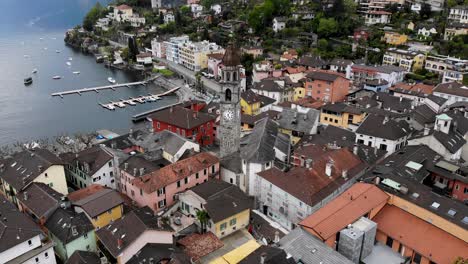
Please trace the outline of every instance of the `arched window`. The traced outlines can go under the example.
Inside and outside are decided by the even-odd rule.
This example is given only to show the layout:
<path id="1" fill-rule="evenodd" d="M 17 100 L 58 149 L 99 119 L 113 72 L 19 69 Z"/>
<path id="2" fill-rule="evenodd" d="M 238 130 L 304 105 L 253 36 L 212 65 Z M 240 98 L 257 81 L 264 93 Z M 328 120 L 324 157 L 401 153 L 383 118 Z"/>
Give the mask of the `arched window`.
<path id="1" fill-rule="evenodd" d="M 231 95 L 232 93 L 230 89 L 226 89 L 225 94 L 225 101 L 229 101 L 230 103 L 231 99 Z"/>
<path id="2" fill-rule="evenodd" d="M 235 70 L 233 73 L 233 81 L 237 81 L 238 79 L 237 73 Z"/>

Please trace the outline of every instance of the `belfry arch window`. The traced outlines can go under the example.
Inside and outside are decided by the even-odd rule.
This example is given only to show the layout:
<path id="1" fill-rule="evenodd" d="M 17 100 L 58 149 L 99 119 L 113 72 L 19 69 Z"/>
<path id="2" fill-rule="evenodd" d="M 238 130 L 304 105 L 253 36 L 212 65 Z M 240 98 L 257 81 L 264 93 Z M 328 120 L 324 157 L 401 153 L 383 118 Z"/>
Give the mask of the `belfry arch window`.
<path id="1" fill-rule="evenodd" d="M 231 101 L 232 93 L 230 89 L 227 89 L 225 92 L 225 101 L 229 101 L 229 102 Z"/>

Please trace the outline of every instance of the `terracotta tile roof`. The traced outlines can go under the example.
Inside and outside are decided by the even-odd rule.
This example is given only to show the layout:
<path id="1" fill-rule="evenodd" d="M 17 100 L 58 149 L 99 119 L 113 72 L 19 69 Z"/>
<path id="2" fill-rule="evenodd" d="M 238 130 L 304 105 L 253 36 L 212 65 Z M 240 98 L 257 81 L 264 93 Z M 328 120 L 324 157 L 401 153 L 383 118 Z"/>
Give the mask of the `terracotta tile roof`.
<path id="1" fill-rule="evenodd" d="M 323 241 L 329 238 L 370 211 L 375 208 L 386 203 L 389 197 L 386 193 L 375 186 L 371 184 L 361 183 L 356 183 L 346 191 L 323 207 L 298 224 L 302 226 L 308 231 L 315 235 L 318 234 Z"/>
<path id="2" fill-rule="evenodd" d="M 68 194 L 68 199 L 73 202 L 83 199 L 100 191 L 104 189 L 105 189 L 105 187 L 101 185 L 97 184 L 93 184 L 83 189 L 80 189 L 71 193 Z"/>
<path id="3" fill-rule="evenodd" d="M 317 100 L 311 97 L 305 97 L 292 102 L 292 103 L 303 107 L 317 109 L 321 108 L 325 103 L 325 102 Z"/>
<path id="4" fill-rule="evenodd" d="M 468 97 L 468 87 L 464 85 L 457 82 L 450 82 L 448 83 L 444 83 L 437 85 L 435 89 L 434 88 L 434 92 L 436 92 L 454 95 L 462 97 Z"/>
<path id="5" fill-rule="evenodd" d="M 203 234 L 194 233 L 184 238 L 180 239 L 177 243 L 183 246 L 185 253 L 191 257 L 194 262 L 205 256 L 224 246 L 223 242 L 218 238 L 211 232 L 208 232 Z"/>
<path id="6" fill-rule="evenodd" d="M 213 54 L 208 54 L 207 56 L 208 58 L 212 58 L 218 60 L 222 60 L 224 56 L 224 53 L 211 53 Z"/>
<path id="7" fill-rule="evenodd" d="M 351 178 L 358 172 L 364 169 L 364 163 L 350 151 L 346 148 L 338 149 L 328 149 L 317 145 L 307 154 L 313 154 L 307 157 L 314 157 L 311 168 L 299 167 L 295 167 L 287 172 L 274 168 L 264 171 L 258 173 L 259 176 L 265 179 L 286 192 L 299 199 L 305 203 L 312 206 L 319 202 Z M 324 171 L 329 160 L 333 160 L 331 177 L 327 176 Z M 344 179 L 341 174 L 344 170 L 348 170 L 348 178 Z"/>
<path id="8" fill-rule="evenodd" d="M 434 86 L 421 83 L 418 83 L 413 85 L 401 82 L 400 83 L 396 83 L 393 87 L 390 88 L 390 90 L 403 92 L 404 91 L 414 93 L 422 93 L 427 95 L 432 94 L 433 90 L 434 90 Z"/>
<path id="9" fill-rule="evenodd" d="M 116 9 L 121 10 L 132 9 L 130 6 L 123 4 L 118 6 L 117 5 Z"/>
<path id="10" fill-rule="evenodd" d="M 214 121 L 217 117 L 214 115 L 201 112 L 196 112 L 190 109 L 185 108 L 180 106 L 174 106 L 159 111 L 149 116 L 149 118 L 153 120 L 162 122 L 182 128 L 186 129 L 190 129 L 195 128 L 210 121 Z"/>
<path id="11" fill-rule="evenodd" d="M 293 74 L 305 72 L 306 70 L 306 68 L 302 66 L 297 66 L 299 67 L 286 67 L 285 71 L 289 74 Z"/>
<path id="12" fill-rule="evenodd" d="M 377 224 L 379 230 L 396 240 L 401 241 L 404 245 L 409 247 L 430 260 L 437 263 L 453 263 L 458 256 L 468 259 L 468 244 L 465 242 L 455 237 L 425 221 L 397 207 L 390 205 L 386 205 L 373 219 Z"/>
<path id="13" fill-rule="evenodd" d="M 215 156 L 206 152 L 203 152 L 188 158 L 179 161 L 175 163 L 162 168 L 162 169 L 155 171 L 141 177 L 134 179 L 131 183 L 137 187 L 142 189 L 146 193 L 151 193 L 163 187 L 175 182 L 204 169 L 210 167 L 215 164 L 219 163 L 219 159 Z"/>

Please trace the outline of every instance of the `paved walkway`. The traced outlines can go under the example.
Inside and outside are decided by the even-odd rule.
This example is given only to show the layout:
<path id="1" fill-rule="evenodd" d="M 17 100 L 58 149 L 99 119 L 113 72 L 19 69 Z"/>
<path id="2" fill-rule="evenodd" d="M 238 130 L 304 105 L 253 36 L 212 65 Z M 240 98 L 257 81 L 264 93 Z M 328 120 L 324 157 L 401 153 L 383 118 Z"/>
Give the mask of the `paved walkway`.
<path id="1" fill-rule="evenodd" d="M 184 76 L 188 79 L 194 84 L 196 80 L 195 75 L 196 72 L 190 70 L 186 68 L 181 65 L 161 58 L 157 58 L 157 60 L 167 64 L 168 68 L 176 73 Z M 217 82 L 211 79 L 208 79 L 202 76 L 201 79 L 206 89 L 211 90 L 211 91 L 217 93 L 221 90 L 221 85 Z"/>

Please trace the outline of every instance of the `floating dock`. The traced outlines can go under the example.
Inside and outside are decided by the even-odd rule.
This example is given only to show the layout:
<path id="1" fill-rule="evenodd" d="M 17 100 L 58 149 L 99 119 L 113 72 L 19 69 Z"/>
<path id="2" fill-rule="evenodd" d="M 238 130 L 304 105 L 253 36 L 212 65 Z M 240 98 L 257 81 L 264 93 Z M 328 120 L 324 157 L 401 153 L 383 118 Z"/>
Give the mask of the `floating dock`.
<path id="1" fill-rule="evenodd" d="M 124 108 L 127 106 L 133 106 L 137 104 L 135 103 L 139 103 L 142 104 L 148 102 L 155 102 L 162 99 L 161 97 L 164 96 L 168 95 L 176 91 L 181 87 L 175 87 L 165 92 L 158 94 L 150 94 L 145 96 L 133 97 L 130 98 L 126 100 L 122 99 L 119 100 L 121 101 L 112 102 L 105 104 L 100 103 L 101 106 L 109 110 L 114 110 L 117 108 L 115 107 Z"/>
<path id="2" fill-rule="evenodd" d="M 59 96 L 63 98 L 64 95 L 78 94 L 80 95 L 83 93 L 90 92 L 94 92 L 99 93 L 100 90 L 105 90 L 110 89 L 115 90 L 115 88 L 119 88 L 124 87 L 130 88 L 131 86 L 146 85 L 147 83 L 152 81 L 158 78 L 160 76 L 156 76 L 144 81 L 133 82 L 129 83 L 115 84 L 108 85 L 95 87 L 85 88 L 72 90 L 53 93 L 52 92 L 51 96 Z"/>

